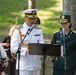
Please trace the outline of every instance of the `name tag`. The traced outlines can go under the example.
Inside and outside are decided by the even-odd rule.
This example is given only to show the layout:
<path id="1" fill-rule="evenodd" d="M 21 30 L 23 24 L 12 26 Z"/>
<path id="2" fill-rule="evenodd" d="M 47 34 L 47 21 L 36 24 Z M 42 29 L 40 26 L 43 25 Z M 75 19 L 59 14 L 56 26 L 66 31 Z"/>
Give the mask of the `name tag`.
<path id="1" fill-rule="evenodd" d="M 36 34 L 33 36 L 40 36 L 40 34 Z"/>
<path id="2" fill-rule="evenodd" d="M 56 40 L 56 43 L 60 43 L 61 41 L 60 40 Z"/>

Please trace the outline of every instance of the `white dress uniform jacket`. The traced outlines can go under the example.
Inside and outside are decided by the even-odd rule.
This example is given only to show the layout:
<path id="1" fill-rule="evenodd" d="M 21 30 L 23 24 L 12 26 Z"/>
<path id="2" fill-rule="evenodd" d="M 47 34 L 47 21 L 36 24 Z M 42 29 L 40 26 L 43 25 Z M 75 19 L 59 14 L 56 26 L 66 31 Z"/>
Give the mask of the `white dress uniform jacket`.
<path id="1" fill-rule="evenodd" d="M 26 52 L 27 47 L 26 46 L 22 46 L 20 52 L 20 70 L 31 70 L 40 69 L 41 67 L 41 63 L 40 56 L 38 55 L 30 55 L 27 53 Z M 23 42 L 26 44 L 31 43 L 44 43 L 44 41 L 42 31 L 41 29 L 33 28 L 33 29 L 29 35 L 25 38 Z M 14 53 L 16 53 L 18 49 L 20 42 L 21 44 L 19 33 L 17 29 L 16 28 L 11 39 L 11 51 Z M 24 35 L 25 35 L 28 29 L 33 27 L 29 27 L 26 23 L 24 23 L 22 28 L 20 28 L 21 34 Z M 17 59 L 16 68 L 17 70 L 18 68 L 18 61 Z M 22 36 L 22 40 L 24 37 L 25 36 Z"/>

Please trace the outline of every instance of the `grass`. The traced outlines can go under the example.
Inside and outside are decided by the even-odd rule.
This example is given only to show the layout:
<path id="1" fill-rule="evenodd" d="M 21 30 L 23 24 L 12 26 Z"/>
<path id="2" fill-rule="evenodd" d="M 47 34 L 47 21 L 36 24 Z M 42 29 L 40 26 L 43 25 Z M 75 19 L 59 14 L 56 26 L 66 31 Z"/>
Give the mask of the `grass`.
<path id="1" fill-rule="evenodd" d="M 35 5 L 38 10 L 39 10 L 38 15 L 38 16 L 41 20 L 41 24 L 40 27 L 41 27 L 43 31 L 44 37 L 50 37 L 54 34 L 52 33 L 59 29 L 58 19 L 60 15 L 62 12 L 62 0 L 35 0 L 36 4 L 37 5 Z M 23 18 L 24 16 L 21 10 L 26 9 L 27 9 L 28 0 L 0 0 L 0 10 L 1 8 L 0 13 L 0 30 L 1 34 L 0 32 L 0 37 L 3 36 L 7 35 L 11 27 L 15 26 L 16 24 L 16 20 L 17 16 L 19 16 L 18 20 L 18 24 L 20 25 L 23 24 L 24 20 Z"/>

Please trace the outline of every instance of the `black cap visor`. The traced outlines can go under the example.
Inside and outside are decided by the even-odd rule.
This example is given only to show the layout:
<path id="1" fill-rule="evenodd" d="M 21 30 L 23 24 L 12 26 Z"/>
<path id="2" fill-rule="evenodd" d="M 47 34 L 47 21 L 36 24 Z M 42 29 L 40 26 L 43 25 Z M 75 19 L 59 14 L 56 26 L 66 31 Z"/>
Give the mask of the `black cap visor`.
<path id="1" fill-rule="evenodd" d="M 66 24 L 68 21 L 68 19 L 60 19 L 59 23 L 62 24 Z"/>

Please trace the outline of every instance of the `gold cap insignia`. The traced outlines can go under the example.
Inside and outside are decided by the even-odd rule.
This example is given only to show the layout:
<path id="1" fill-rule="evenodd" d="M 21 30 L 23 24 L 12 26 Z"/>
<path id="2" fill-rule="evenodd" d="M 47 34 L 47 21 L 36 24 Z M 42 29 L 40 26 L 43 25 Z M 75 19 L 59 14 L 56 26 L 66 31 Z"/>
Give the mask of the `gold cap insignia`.
<path id="1" fill-rule="evenodd" d="M 36 11 L 34 10 L 33 9 L 32 14 L 36 14 Z"/>

